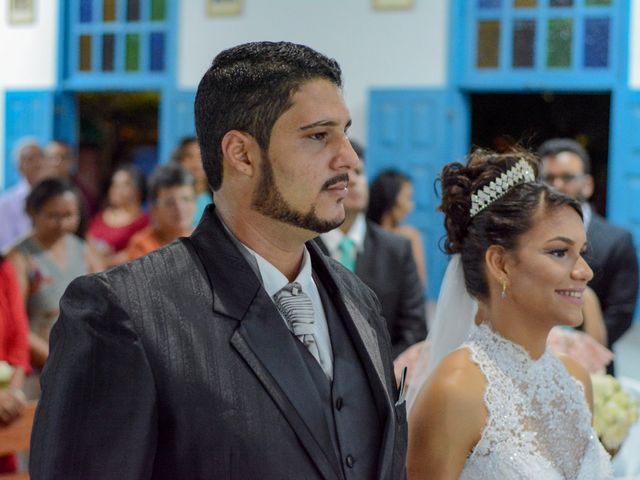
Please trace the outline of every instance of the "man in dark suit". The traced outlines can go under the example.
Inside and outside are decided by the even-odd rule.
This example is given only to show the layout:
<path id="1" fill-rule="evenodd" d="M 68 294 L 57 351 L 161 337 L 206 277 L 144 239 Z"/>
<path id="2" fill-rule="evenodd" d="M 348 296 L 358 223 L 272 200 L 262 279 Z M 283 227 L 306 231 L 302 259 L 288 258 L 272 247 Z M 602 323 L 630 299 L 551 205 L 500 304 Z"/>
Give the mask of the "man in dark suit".
<path id="1" fill-rule="evenodd" d="M 357 278 L 309 242 L 319 233 L 334 228 L 344 220 L 343 201 L 348 191 L 348 172 L 358 160 L 345 133 L 351 122 L 341 94 L 341 72 L 336 62 L 307 47 L 286 43 L 259 42 L 234 47 L 219 54 L 199 84 L 195 107 L 196 127 L 209 183 L 215 193 L 215 206 L 210 206 L 194 233 L 144 257 L 101 274 L 80 278 L 70 286 L 61 303 L 61 315 L 51 335 L 51 354 L 43 375 L 43 393 L 35 420 L 30 461 L 32 479 L 342 479 L 403 478 L 406 446 L 406 411 L 394 382 L 389 338 L 376 297 Z"/>
<path id="2" fill-rule="evenodd" d="M 394 358 L 412 345 L 426 338 L 426 321 L 424 288 L 420 280 L 409 240 L 385 230 L 364 217 L 369 198 L 369 192 L 364 163 L 364 149 L 356 142 L 352 141 L 353 148 L 358 155 L 358 166 L 349 172 L 349 192 L 344 202 L 346 217 L 340 227 L 323 234 L 315 240 L 325 252 L 356 273 L 361 280 L 372 289 L 380 301 L 391 339 Z"/>
<path id="3" fill-rule="evenodd" d="M 593 193 L 594 183 L 590 171 L 590 159 L 586 150 L 579 144 L 573 140 L 565 138 L 558 138 L 545 141 L 538 150 L 542 161 L 542 179 L 555 188 L 581 202 L 587 231 L 588 249 L 585 257 L 595 275 L 589 285 L 595 292 L 601 304 L 607 333 L 608 344 L 610 348 L 624 333 L 631 325 L 636 304 L 638 288 L 638 263 L 631 233 L 619 227 L 609 224 L 599 215 L 593 211 L 588 201 Z"/>

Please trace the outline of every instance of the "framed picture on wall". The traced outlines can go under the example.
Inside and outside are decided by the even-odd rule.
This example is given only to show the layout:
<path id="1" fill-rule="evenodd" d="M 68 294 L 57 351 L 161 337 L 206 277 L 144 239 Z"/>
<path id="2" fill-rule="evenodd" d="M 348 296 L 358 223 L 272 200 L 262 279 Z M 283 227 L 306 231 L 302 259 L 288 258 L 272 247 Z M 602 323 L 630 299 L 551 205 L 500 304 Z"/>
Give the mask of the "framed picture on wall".
<path id="1" fill-rule="evenodd" d="M 13 25 L 28 24 L 35 22 L 35 6 L 34 4 L 35 0 L 9 0 L 8 22 Z"/>
<path id="2" fill-rule="evenodd" d="M 372 0 L 372 5 L 374 9 L 379 10 L 408 10 L 413 8 L 415 0 Z"/>
<path id="3" fill-rule="evenodd" d="M 242 8 L 243 0 L 206 0 L 207 8 L 207 14 L 210 16 L 229 16 L 238 15 L 242 13 Z"/>

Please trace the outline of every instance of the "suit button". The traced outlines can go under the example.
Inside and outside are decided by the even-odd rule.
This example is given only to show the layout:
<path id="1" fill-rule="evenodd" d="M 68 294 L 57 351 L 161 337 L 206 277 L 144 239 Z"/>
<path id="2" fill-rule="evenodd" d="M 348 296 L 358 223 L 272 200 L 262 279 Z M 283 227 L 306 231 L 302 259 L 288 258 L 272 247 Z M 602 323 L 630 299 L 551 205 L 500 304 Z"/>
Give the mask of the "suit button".
<path id="1" fill-rule="evenodd" d="M 337 410 L 340 411 L 343 405 L 343 401 L 341 397 L 338 397 L 336 401 L 336 405 L 335 405 Z"/>
<path id="2" fill-rule="evenodd" d="M 354 457 L 353 459 L 352 455 L 347 455 L 345 461 L 346 459 L 346 464 L 349 468 L 353 468 L 354 462 Z"/>

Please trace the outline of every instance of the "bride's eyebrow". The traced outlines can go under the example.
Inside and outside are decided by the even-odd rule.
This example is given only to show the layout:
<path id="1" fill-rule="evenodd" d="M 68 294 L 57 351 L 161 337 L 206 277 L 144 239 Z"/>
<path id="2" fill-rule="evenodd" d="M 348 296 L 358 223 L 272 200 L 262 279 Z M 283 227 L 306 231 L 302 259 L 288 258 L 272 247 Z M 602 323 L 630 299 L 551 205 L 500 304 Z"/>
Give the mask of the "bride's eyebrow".
<path id="1" fill-rule="evenodd" d="M 573 246 L 576 242 L 573 240 L 567 237 L 562 236 L 558 236 L 547 240 L 546 244 L 547 243 L 550 243 L 556 241 L 561 241 L 568 244 L 569 245 Z"/>

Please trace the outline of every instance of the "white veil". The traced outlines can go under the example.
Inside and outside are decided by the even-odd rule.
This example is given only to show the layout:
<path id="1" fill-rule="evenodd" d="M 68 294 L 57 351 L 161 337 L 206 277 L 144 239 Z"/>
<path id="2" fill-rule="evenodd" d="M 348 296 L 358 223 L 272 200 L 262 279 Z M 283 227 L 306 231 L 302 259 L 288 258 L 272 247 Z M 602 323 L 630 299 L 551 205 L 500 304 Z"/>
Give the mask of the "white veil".
<path id="1" fill-rule="evenodd" d="M 460 254 L 455 254 L 451 258 L 442 283 L 437 303 L 434 319 L 425 345 L 415 365 L 407 393 L 407 409 L 411 408 L 418 394 L 435 368 L 446 355 L 460 346 L 466 339 L 473 325 L 477 310 L 477 303 L 466 290 Z"/>

